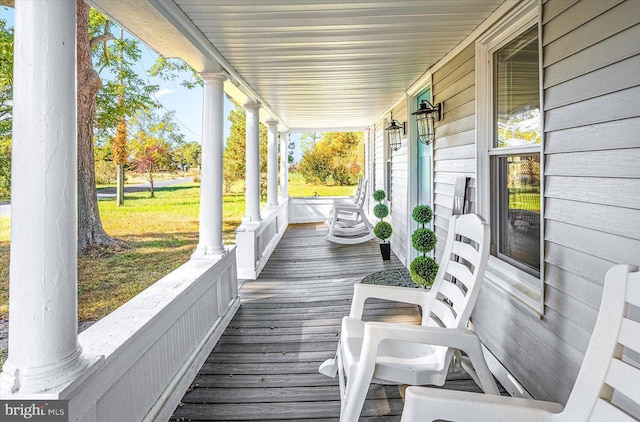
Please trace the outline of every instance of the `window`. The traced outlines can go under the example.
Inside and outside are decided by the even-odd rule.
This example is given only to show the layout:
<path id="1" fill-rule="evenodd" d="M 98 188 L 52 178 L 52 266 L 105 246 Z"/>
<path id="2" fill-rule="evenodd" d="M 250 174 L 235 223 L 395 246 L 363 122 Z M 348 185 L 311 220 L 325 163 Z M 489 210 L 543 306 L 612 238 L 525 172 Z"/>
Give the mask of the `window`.
<path id="1" fill-rule="evenodd" d="M 528 5 L 516 11 L 494 32 L 484 37 L 477 45 L 478 99 L 478 166 L 479 208 L 484 217 L 492 224 L 491 254 L 486 278 L 504 290 L 526 308 L 538 314 L 543 312 L 543 292 L 541 248 L 542 214 L 541 169 L 542 117 L 541 108 L 539 32 L 537 18 L 537 6 Z"/>

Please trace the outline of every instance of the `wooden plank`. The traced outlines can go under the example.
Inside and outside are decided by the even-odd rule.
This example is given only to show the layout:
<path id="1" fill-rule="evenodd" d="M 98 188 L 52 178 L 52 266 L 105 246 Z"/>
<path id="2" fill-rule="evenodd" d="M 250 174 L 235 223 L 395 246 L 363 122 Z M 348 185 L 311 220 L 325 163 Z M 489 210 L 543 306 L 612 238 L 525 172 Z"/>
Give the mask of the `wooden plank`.
<path id="1" fill-rule="evenodd" d="M 446 124 L 447 122 L 456 121 L 465 117 L 471 116 L 475 116 L 475 101 L 471 100 L 460 105 L 454 108 L 448 106 L 453 106 L 447 102 L 448 108 L 444 112 L 444 120 L 438 124 Z"/>
<path id="2" fill-rule="evenodd" d="M 590 307 L 548 284 L 545 293 L 545 305 L 573 321 L 579 326 L 589 332 L 592 332 L 598 313 L 598 309 L 594 309 Z"/>
<path id="3" fill-rule="evenodd" d="M 475 85 L 475 72 L 472 71 L 463 76 L 447 87 L 440 91 L 436 93 L 434 90 L 433 95 L 435 101 L 438 102 L 446 101 L 446 99 L 451 97 L 460 92 L 466 89 Z M 445 122 L 447 119 L 446 108 L 444 111 L 444 116 Z"/>
<path id="4" fill-rule="evenodd" d="M 592 20 L 587 22 L 564 36 L 547 45 L 543 51 L 543 63 L 547 66 L 587 48 L 640 22 L 640 2 L 634 1 L 628 1 L 622 3 L 605 13 Z"/>
<path id="5" fill-rule="evenodd" d="M 475 173 L 476 166 L 476 162 L 475 158 L 471 159 L 444 160 L 435 161 L 434 167 L 436 172 L 443 172 L 466 173 Z"/>
<path id="6" fill-rule="evenodd" d="M 549 264 L 556 266 L 574 275 L 589 281 L 599 286 L 602 286 L 606 272 L 614 265 L 614 263 L 596 256 L 590 255 L 588 253 L 548 241 L 545 245 L 545 261 Z"/>

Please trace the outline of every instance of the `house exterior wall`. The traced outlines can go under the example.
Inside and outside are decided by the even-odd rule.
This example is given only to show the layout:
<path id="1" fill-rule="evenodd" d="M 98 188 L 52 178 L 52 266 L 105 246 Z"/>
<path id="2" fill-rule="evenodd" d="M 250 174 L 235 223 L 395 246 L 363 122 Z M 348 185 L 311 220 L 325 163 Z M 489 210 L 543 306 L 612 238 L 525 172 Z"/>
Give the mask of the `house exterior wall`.
<path id="1" fill-rule="evenodd" d="M 640 263 L 640 136 L 640 6 L 638 1 L 548 0 L 540 3 L 543 106 L 544 110 L 543 171 L 544 197 L 544 313 L 540 317 L 516 303 L 507 293 L 487 281 L 483 287 L 472 317 L 474 328 L 487 348 L 514 377 L 537 399 L 566 402 L 576 379 L 597 316 L 605 272 L 616 263 Z M 434 227 L 439 240 L 435 258 L 440 259 L 452 209 L 455 180 L 459 175 L 472 177 L 472 193 L 476 185 L 476 97 L 475 41 L 471 43 L 458 54 L 437 68 L 431 77 L 434 103 L 444 102 L 444 120 L 437 124 L 437 139 L 434 145 Z M 408 172 L 405 161 L 394 154 L 392 186 L 400 191 Z M 395 244 L 399 244 L 402 233 L 393 209 L 394 231 L 398 227 Z"/>
<path id="2" fill-rule="evenodd" d="M 391 200 L 391 221 L 393 230 L 392 243 L 392 249 L 401 262 L 408 266 L 408 257 L 407 244 L 408 230 L 407 225 L 408 221 L 407 217 L 409 213 L 408 206 L 408 178 L 409 178 L 408 143 L 404 138 L 402 144 L 398 151 L 390 152 L 390 190 L 389 197 Z M 407 104 L 405 100 L 392 110 L 392 116 L 401 123 L 406 119 L 407 111 Z"/>

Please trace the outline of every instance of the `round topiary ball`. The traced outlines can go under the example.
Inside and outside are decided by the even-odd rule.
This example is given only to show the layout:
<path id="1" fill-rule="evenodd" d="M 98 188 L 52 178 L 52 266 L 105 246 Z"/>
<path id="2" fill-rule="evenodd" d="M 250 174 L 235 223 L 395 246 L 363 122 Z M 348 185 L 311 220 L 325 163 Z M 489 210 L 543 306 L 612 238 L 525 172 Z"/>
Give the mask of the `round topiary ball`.
<path id="1" fill-rule="evenodd" d="M 389 211 L 388 207 L 384 204 L 380 203 L 381 204 L 378 204 L 374 207 L 373 212 L 374 216 L 381 219 L 386 217 L 389 213 Z"/>
<path id="2" fill-rule="evenodd" d="M 374 234 L 380 239 L 384 241 L 386 241 L 386 239 L 390 238 L 392 234 L 392 229 L 391 225 L 387 222 L 382 221 L 378 223 L 377 223 L 374 229 Z"/>
<path id="3" fill-rule="evenodd" d="M 429 252 L 435 247 L 437 239 L 435 234 L 432 230 L 424 228 L 418 228 L 413 232 L 412 237 L 412 244 L 415 249 L 420 252 L 425 253 Z"/>
<path id="4" fill-rule="evenodd" d="M 410 275 L 412 279 L 416 284 L 427 287 L 432 285 L 435 279 L 439 266 L 433 258 L 427 257 L 419 257 L 414 259 L 410 265 Z"/>
<path id="5" fill-rule="evenodd" d="M 432 210 L 429 206 L 425 205 L 419 205 L 414 208 L 412 215 L 415 222 L 422 224 L 426 224 L 430 222 L 433 218 L 433 214 Z"/>
<path id="6" fill-rule="evenodd" d="M 385 199 L 386 195 L 384 191 L 385 190 L 377 190 L 373 192 L 373 199 L 379 202 Z"/>

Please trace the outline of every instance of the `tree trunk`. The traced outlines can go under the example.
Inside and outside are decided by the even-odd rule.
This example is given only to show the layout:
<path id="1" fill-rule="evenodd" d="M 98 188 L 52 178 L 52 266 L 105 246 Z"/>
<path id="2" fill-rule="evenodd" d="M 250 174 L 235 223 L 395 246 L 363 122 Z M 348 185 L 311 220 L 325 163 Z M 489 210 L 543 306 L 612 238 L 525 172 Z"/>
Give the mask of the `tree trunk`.
<path id="1" fill-rule="evenodd" d="M 149 173 L 150 191 L 150 197 L 153 198 L 155 197 L 154 192 L 154 188 L 153 173 L 151 170 Z"/>
<path id="2" fill-rule="evenodd" d="M 94 134 L 93 125 L 95 114 L 97 94 L 101 86 L 101 81 L 97 73 L 93 68 L 88 28 L 88 19 L 90 7 L 81 0 L 77 0 L 77 69 L 78 103 L 77 117 L 78 123 L 78 249 L 82 253 L 92 246 L 113 245 L 117 242 L 107 235 L 102 226 L 98 207 L 95 180 L 94 153 L 93 138 Z"/>
<path id="3" fill-rule="evenodd" d="M 124 178 L 125 180 L 124 171 L 124 165 L 118 163 L 117 168 L 117 192 L 116 196 L 117 202 L 117 206 L 124 206 Z"/>

